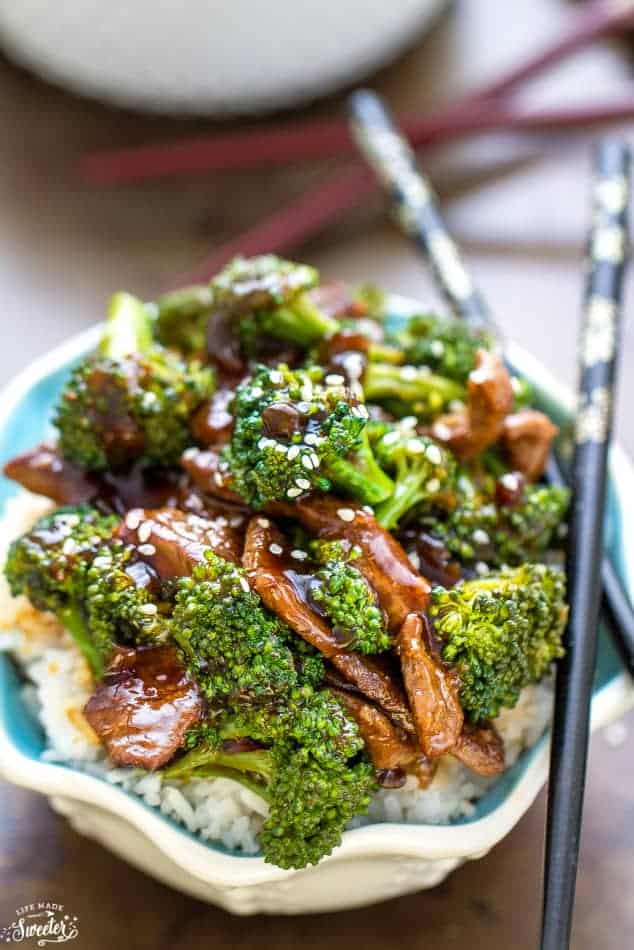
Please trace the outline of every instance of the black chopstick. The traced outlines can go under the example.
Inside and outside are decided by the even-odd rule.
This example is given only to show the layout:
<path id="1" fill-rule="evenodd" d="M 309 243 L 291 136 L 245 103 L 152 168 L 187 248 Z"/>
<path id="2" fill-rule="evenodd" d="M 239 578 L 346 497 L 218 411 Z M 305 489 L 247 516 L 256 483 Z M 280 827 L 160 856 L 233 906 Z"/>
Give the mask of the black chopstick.
<path id="1" fill-rule="evenodd" d="M 569 946 L 585 782 L 592 686 L 595 668 L 601 587 L 600 559 L 603 545 L 603 525 L 607 482 L 608 448 L 611 435 L 624 267 L 628 248 L 627 222 L 630 190 L 630 150 L 620 142 L 608 141 L 595 147 L 593 167 L 593 217 L 588 251 L 590 266 L 586 287 L 580 350 L 580 373 L 572 476 L 573 496 L 567 559 L 570 612 L 565 644 L 567 653 L 558 666 L 552 739 L 546 844 L 541 950 L 564 950 Z"/>
<path id="2" fill-rule="evenodd" d="M 359 90 L 350 96 L 348 102 L 351 134 L 362 154 L 389 195 L 394 215 L 399 225 L 430 261 L 435 280 L 454 313 L 475 328 L 486 328 L 500 340 L 500 335 L 484 299 L 476 287 L 463 263 L 458 247 L 449 235 L 431 185 L 419 167 L 414 153 L 399 131 L 382 99 L 370 90 Z M 630 673 L 634 676 L 634 611 L 616 571 L 606 555 L 603 566 L 605 613 L 609 629 L 621 656 Z M 558 484 L 566 484 L 555 457 L 551 455 L 548 470 L 548 480 Z"/>

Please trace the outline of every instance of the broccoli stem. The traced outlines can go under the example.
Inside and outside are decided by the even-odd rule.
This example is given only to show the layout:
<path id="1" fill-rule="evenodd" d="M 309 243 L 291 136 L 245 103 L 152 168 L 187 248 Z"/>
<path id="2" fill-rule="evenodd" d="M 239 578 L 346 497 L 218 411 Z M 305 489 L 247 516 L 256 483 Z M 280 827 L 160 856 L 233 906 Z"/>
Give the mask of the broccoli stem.
<path id="1" fill-rule="evenodd" d="M 440 411 L 453 400 L 462 400 L 465 396 L 464 386 L 451 379 L 437 375 L 420 368 L 395 366 L 382 363 L 370 362 L 367 368 L 364 381 L 365 396 L 368 401 L 380 401 L 386 399 L 394 399 L 410 404 L 420 402 L 425 403 L 431 411 Z"/>
<path id="2" fill-rule="evenodd" d="M 261 315 L 261 329 L 279 339 L 305 347 L 312 345 L 320 340 L 337 332 L 340 326 L 338 321 L 327 316 L 320 311 L 305 293 L 300 293 L 287 305 L 278 307 Z"/>
<path id="3" fill-rule="evenodd" d="M 370 447 L 366 432 L 364 428 L 361 445 L 355 453 L 347 458 L 339 458 L 329 463 L 324 470 L 324 474 L 339 488 L 364 503 L 374 505 L 378 504 L 391 496 L 394 490 L 394 482 L 379 466 Z"/>
<path id="4" fill-rule="evenodd" d="M 375 510 L 375 517 L 379 524 L 388 531 L 394 530 L 398 525 L 402 517 L 423 498 L 423 481 L 427 473 L 422 469 L 418 471 L 413 471 L 397 474 L 394 491 L 392 495 L 380 504 Z"/>
<path id="5" fill-rule="evenodd" d="M 137 298 L 124 292 L 114 294 L 110 302 L 103 334 L 98 347 L 99 355 L 116 360 L 121 360 L 135 353 L 146 353 L 151 349 L 153 341 L 151 316 L 143 303 Z"/>
<path id="6" fill-rule="evenodd" d="M 213 748 L 202 744 L 163 771 L 164 777 L 168 779 L 190 780 L 194 778 L 226 777 L 239 782 L 268 801 L 268 787 L 273 775 L 274 765 L 271 753 L 265 749 L 259 749 L 240 752 L 232 752 Z"/>
<path id="7" fill-rule="evenodd" d="M 57 611 L 57 617 L 61 623 L 70 633 L 89 664 L 96 679 L 100 679 L 103 674 L 103 660 L 101 655 L 92 640 L 85 621 L 79 608 L 75 606 L 69 606 Z"/>

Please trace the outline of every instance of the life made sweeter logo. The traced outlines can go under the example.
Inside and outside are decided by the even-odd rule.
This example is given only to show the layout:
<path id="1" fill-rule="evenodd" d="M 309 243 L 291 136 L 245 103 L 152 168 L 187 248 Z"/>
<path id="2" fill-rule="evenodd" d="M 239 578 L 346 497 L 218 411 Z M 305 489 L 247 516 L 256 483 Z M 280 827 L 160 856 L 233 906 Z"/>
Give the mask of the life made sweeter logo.
<path id="1" fill-rule="evenodd" d="M 23 944 L 43 947 L 48 944 L 58 944 L 74 940 L 79 936 L 78 918 L 65 910 L 64 905 L 45 901 L 40 901 L 22 906 L 16 910 L 14 919 L 11 924 L 0 929 L 0 944 Z"/>

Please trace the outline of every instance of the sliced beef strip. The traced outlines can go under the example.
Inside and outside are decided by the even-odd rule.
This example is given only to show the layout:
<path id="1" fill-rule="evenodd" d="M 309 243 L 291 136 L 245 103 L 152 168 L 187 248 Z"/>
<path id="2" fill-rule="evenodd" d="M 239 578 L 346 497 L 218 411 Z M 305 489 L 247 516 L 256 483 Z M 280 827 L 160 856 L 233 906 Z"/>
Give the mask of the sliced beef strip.
<path id="1" fill-rule="evenodd" d="M 390 770 L 412 765 L 420 754 L 412 738 L 400 732 L 385 714 L 385 713 L 364 698 L 355 695 L 346 691 L 333 690 L 359 727 L 359 731 L 366 745 L 370 759 L 375 767 L 380 770 Z"/>
<path id="2" fill-rule="evenodd" d="M 528 481 L 537 481 L 543 473 L 552 443 L 559 430 L 544 413 L 533 409 L 524 409 L 505 418 L 502 436 L 503 446 L 512 468 L 522 473 Z"/>
<path id="3" fill-rule="evenodd" d="M 170 508 L 153 510 L 133 509 L 126 514 L 117 531 L 117 537 L 135 547 L 137 557 L 149 565 L 162 580 L 190 575 L 195 565 L 204 561 L 204 552 L 210 548 L 220 556 L 236 564 L 241 564 L 243 541 L 243 524 L 233 526 L 229 520 L 222 515 L 212 519 Z"/>
<path id="4" fill-rule="evenodd" d="M 6 477 L 20 484 L 29 491 L 46 496 L 61 505 L 86 503 L 95 498 L 99 491 L 99 481 L 62 457 L 54 445 L 44 443 L 31 450 L 17 456 L 6 463 L 3 470 Z"/>
<path id="5" fill-rule="evenodd" d="M 477 725 L 465 722 L 463 729 L 450 753 L 475 773 L 485 776 L 493 776 L 505 771 L 505 754 L 503 741 L 491 723 Z"/>
<path id="6" fill-rule="evenodd" d="M 510 376 L 500 357 L 486 350 L 479 350 L 476 356 L 476 366 L 469 376 L 466 409 L 440 417 L 432 424 L 431 433 L 438 441 L 445 443 L 462 460 L 473 458 L 499 439 L 503 432 L 505 418 L 511 411 L 514 397 Z"/>
<path id="7" fill-rule="evenodd" d="M 399 683 L 378 658 L 370 658 L 344 651 L 329 625 L 311 607 L 307 599 L 307 590 L 312 574 L 301 574 L 301 562 L 290 558 L 288 545 L 284 537 L 268 518 L 254 517 L 249 524 L 246 537 L 243 562 L 248 573 L 250 582 L 267 607 L 278 616 L 301 637 L 322 653 L 340 673 L 364 694 L 379 704 L 392 720 L 409 732 L 413 732 L 413 725 L 405 697 Z"/>
<path id="8" fill-rule="evenodd" d="M 231 503 L 244 506 L 244 501 L 231 487 L 231 475 L 226 464 L 222 460 L 219 453 L 212 449 L 202 450 L 190 447 L 183 455 L 181 461 L 182 466 L 193 482 L 201 491 L 212 496 Z"/>
<path id="9" fill-rule="evenodd" d="M 209 401 L 200 406 L 191 419 L 190 428 L 197 442 L 205 446 L 217 446 L 226 444 L 230 437 L 233 429 L 233 418 L 228 408 L 234 397 L 234 389 L 227 385 L 220 385 Z"/>
<path id="10" fill-rule="evenodd" d="M 412 613 L 406 619 L 397 637 L 396 646 L 400 657 L 405 685 L 421 749 L 427 757 L 434 758 L 452 751 L 460 735 L 464 719 L 458 696 L 458 680 L 454 672 L 445 668 L 433 654 L 425 641 L 424 618 Z"/>
<path id="11" fill-rule="evenodd" d="M 381 607 L 387 617 L 390 632 L 397 633 L 407 616 L 413 613 L 424 613 L 429 601 L 430 585 L 413 567 L 406 553 L 396 539 L 379 525 L 371 513 L 346 501 L 327 496 L 313 496 L 304 500 L 300 499 L 289 508 L 305 529 L 317 537 L 329 540 L 344 540 L 360 549 L 360 555 L 354 562 L 376 593 Z"/>
<path id="12" fill-rule="evenodd" d="M 180 662 L 175 647 L 165 645 L 134 649 L 118 649 L 108 670 L 84 709 L 86 719 L 107 748 L 109 755 L 117 765 L 140 767 L 149 770 L 159 769 L 168 762 L 182 745 L 186 732 L 202 718 L 204 704 L 201 693 Z"/>

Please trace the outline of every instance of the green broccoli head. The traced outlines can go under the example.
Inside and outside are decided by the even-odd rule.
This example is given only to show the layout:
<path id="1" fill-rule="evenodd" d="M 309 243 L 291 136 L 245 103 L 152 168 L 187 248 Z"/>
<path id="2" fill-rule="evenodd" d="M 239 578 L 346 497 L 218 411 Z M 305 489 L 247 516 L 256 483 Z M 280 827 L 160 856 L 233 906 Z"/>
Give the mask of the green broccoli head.
<path id="1" fill-rule="evenodd" d="M 464 321 L 454 317 L 426 314 L 412 316 L 403 328 L 392 334 L 391 340 L 403 350 L 406 362 L 415 366 L 426 366 L 439 375 L 465 384 L 475 366 L 475 356 L 479 349 L 491 349 L 493 341 L 490 335 L 484 330 L 475 330 Z"/>
<path id="2" fill-rule="evenodd" d="M 538 560 L 555 543 L 568 507 L 570 494 L 568 489 L 557 486 L 529 485 L 524 488 L 519 501 L 512 505 L 501 505 L 490 499 L 484 499 L 476 494 L 464 493 L 455 508 L 442 518 L 435 515 L 421 518 L 423 525 L 429 532 L 442 540 L 450 552 L 466 565 L 482 562 L 494 567 Z M 465 484 L 465 479 L 459 479 L 459 485 Z"/>
<path id="3" fill-rule="evenodd" d="M 60 448 L 65 457 L 89 470 L 120 468 L 138 460 L 145 464 L 169 466 L 177 463 L 184 449 L 194 441 L 189 428 L 190 415 L 213 393 L 214 383 L 212 371 L 195 360 L 188 361 L 152 342 L 152 324 L 150 312 L 141 302 L 126 294 L 117 294 L 112 300 L 102 339 L 95 354 L 82 362 L 74 371 L 62 394 L 56 410 L 54 422 L 59 431 Z"/>
<path id="4" fill-rule="evenodd" d="M 165 777 L 182 781 L 217 776 L 234 779 L 259 794 L 268 802 L 269 812 L 259 836 L 265 860 L 282 868 L 300 868 L 317 862 L 339 844 L 344 827 L 354 816 L 365 812 L 376 786 L 374 771 L 363 750 L 363 743 L 356 724 L 329 691 L 304 693 L 279 714 L 263 709 L 244 708 L 215 721 L 192 750 L 165 771 Z M 240 739 L 251 740 L 245 745 Z"/>
<path id="5" fill-rule="evenodd" d="M 514 706 L 522 689 L 542 678 L 554 660 L 563 655 L 562 636 L 567 617 L 564 574 L 559 570 L 538 564 L 525 564 L 476 579 L 463 582 L 448 590 L 440 587 L 432 589 L 430 612 L 436 634 L 441 642 L 443 658 L 457 668 L 461 682 L 460 699 L 466 714 L 474 721 L 496 717 L 501 708 Z"/>
<path id="6" fill-rule="evenodd" d="M 280 620 L 265 609 L 257 595 L 251 591 L 245 571 L 208 550 L 204 562 L 195 567 L 191 576 L 177 580 L 175 604 L 169 625 L 173 638 L 181 648 L 190 671 L 211 701 L 279 707 L 290 701 L 296 691 L 310 688 L 323 677 L 323 663 L 315 653 L 303 645 Z"/>
<path id="7" fill-rule="evenodd" d="M 368 415 L 364 405 L 356 403 L 343 388 L 341 377 L 324 376 L 321 369 L 291 371 L 286 365 L 280 365 L 275 370 L 258 366 L 253 376 L 238 387 L 232 406 L 234 425 L 232 440 L 223 454 L 233 477 L 233 487 L 253 507 L 260 508 L 269 501 L 294 499 L 311 490 L 329 491 L 333 487 L 371 505 L 392 494 L 393 482 L 377 465 L 367 439 L 366 426 Z"/>
<path id="8" fill-rule="evenodd" d="M 133 548 L 117 541 L 99 549 L 94 557 L 87 566 L 85 576 L 85 609 L 92 640 L 105 656 L 115 643 L 147 644 L 162 642 L 168 637 L 169 629 L 166 621 L 171 608 L 170 602 L 161 598 L 154 582 L 143 563 L 135 561 Z"/>
<path id="9" fill-rule="evenodd" d="M 119 519 L 114 516 L 104 515 L 89 506 L 59 508 L 54 513 L 39 520 L 30 531 L 11 544 L 5 566 L 5 573 L 13 595 L 24 594 L 36 608 L 54 613 L 73 636 L 96 674 L 101 672 L 106 651 L 101 643 L 95 643 L 87 620 L 85 604 L 87 576 L 92 562 L 105 545 L 110 541 Z"/>
<path id="10" fill-rule="evenodd" d="M 457 464 L 452 454 L 428 436 L 418 436 L 411 424 L 415 422 L 414 418 L 406 419 L 397 424 L 384 423 L 372 424 L 374 435 L 372 445 L 378 461 L 394 478 L 395 486 L 393 494 L 376 508 L 375 515 L 380 524 L 388 530 L 394 530 L 407 514 L 423 506 L 442 505 L 443 500 L 450 503 L 456 490 Z"/>
<path id="11" fill-rule="evenodd" d="M 413 415 L 422 420 L 429 420 L 451 408 L 457 403 L 463 404 L 466 397 L 466 390 L 464 385 L 454 379 L 434 373 L 428 366 L 396 365 L 386 362 L 370 361 L 366 369 L 363 382 L 363 388 L 366 400 L 383 405 L 398 417 Z"/>
<path id="12" fill-rule="evenodd" d="M 375 593 L 353 562 L 360 552 L 354 547 L 345 552 L 339 543 L 317 541 L 311 544 L 311 550 L 319 563 L 309 587 L 309 597 L 316 610 L 327 618 L 342 648 L 368 654 L 384 652 L 390 648 L 391 640 Z"/>

